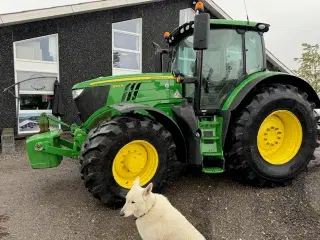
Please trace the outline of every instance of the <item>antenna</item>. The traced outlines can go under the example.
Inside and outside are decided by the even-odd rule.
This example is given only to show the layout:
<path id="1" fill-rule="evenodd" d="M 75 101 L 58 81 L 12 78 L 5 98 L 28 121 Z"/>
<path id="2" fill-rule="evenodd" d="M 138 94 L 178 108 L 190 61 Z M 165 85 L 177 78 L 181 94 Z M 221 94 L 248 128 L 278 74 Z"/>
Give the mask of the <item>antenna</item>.
<path id="1" fill-rule="evenodd" d="M 246 14 L 248 25 L 250 21 L 249 22 L 249 17 L 247 9 L 246 0 L 244 0 L 244 3 Z"/>

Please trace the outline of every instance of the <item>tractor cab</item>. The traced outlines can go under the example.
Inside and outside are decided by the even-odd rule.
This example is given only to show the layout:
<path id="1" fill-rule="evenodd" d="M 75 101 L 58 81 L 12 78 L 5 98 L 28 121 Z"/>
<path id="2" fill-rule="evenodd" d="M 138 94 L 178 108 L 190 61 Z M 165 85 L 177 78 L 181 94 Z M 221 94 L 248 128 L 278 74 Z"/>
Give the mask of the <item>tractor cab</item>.
<path id="1" fill-rule="evenodd" d="M 209 14 L 203 12 L 203 5 L 200 3 L 196 9 L 199 13 L 195 16 L 195 20 L 185 24 L 174 30 L 171 34 L 166 33 L 165 38 L 170 48 L 171 62 L 171 71 L 179 80 L 183 85 L 183 97 L 193 104 L 197 113 L 201 115 L 221 108 L 229 95 L 235 87 L 250 75 L 259 72 L 266 71 L 266 57 L 264 45 L 263 33 L 268 31 L 269 25 L 261 23 L 243 21 L 223 20 L 210 20 Z"/>
<path id="2" fill-rule="evenodd" d="M 225 160 L 223 150 L 226 137 L 226 129 L 231 117 L 230 111 L 224 111 L 223 107 L 228 98 L 239 84 L 246 81 L 253 74 L 266 72 L 266 57 L 264 44 L 263 33 L 269 31 L 269 25 L 255 22 L 226 20 L 210 20 L 210 15 L 204 12 L 203 3 L 198 2 L 196 6 L 196 15 L 194 21 L 183 24 L 171 33 L 165 32 L 164 37 L 170 49 L 161 51 L 163 53 L 169 53 L 171 62 L 171 71 L 177 82 L 182 84 L 182 92 L 183 102 L 182 106 L 173 108 L 174 115 L 179 125 L 197 126 L 197 130 L 183 133 L 189 146 L 196 146 L 188 149 L 188 156 L 193 159 L 197 164 L 201 164 L 204 172 L 209 173 L 223 172 L 225 168 Z"/>

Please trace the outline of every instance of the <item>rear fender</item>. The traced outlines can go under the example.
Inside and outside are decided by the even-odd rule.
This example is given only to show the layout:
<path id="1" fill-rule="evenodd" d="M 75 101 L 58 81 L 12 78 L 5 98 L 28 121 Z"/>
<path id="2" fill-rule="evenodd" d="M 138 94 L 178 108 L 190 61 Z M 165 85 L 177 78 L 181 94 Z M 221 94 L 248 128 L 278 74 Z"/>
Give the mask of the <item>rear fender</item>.
<path id="1" fill-rule="evenodd" d="M 226 125 L 223 129 L 223 143 L 227 138 L 227 134 L 229 130 L 229 125 L 232 121 L 232 118 L 237 110 L 241 110 L 243 106 L 253 98 L 256 94 L 256 90 L 257 90 L 264 85 L 275 84 L 275 83 L 286 84 L 291 85 L 296 87 L 300 90 L 308 94 L 308 100 L 314 103 L 316 108 L 320 108 L 320 100 L 316 92 L 308 82 L 303 79 L 296 76 L 280 72 L 265 72 L 261 73 L 254 74 L 250 77 L 249 77 L 235 88 L 229 96 L 225 102 L 222 108 L 222 112 L 229 117 L 225 118 L 228 120 Z"/>
<path id="2" fill-rule="evenodd" d="M 262 73 L 255 74 L 249 77 L 235 88 L 229 96 L 222 108 L 222 110 L 227 110 L 232 111 L 236 109 L 244 100 L 249 98 L 255 94 L 253 91 L 263 85 L 278 83 L 283 84 L 288 84 L 297 87 L 301 91 L 303 91 L 308 94 L 308 100 L 316 104 L 316 108 L 320 108 L 320 100 L 316 92 L 308 82 L 303 79 L 296 76 L 284 73 L 278 72 L 266 72 Z"/>

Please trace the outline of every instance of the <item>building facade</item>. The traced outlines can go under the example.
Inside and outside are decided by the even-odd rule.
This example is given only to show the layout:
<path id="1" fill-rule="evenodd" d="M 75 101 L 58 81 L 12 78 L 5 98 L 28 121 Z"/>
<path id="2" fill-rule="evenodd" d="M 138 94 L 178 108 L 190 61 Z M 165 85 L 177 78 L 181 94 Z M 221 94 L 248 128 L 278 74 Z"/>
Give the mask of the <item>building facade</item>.
<path id="1" fill-rule="evenodd" d="M 79 82 L 102 76 L 125 74 L 154 72 L 154 49 L 151 42 L 156 42 L 164 48 L 163 32 L 172 30 L 182 24 L 193 19 L 194 15 L 194 1 L 184 0 L 174 1 L 132 1 L 121 6 L 100 8 L 90 4 L 72 5 L 73 14 L 64 12 L 62 7 L 53 9 L 58 13 L 51 14 L 53 10 L 47 10 L 48 16 L 44 12 L 39 10 L 30 11 L 29 15 L 25 13 L 2 16 L 2 24 L 0 26 L 0 93 L 9 86 L 29 78 L 34 79 L 11 88 L 11 93 L 7 91 L 1 95 L 0 106 L 0 129 L 9 127 L 14 128 L 16 135 L 32 134 L 38 131 L 37 120 L 41 112 L 52 113 L 52 104 L 54 84 L 57 79 L 61 88 L 65 114 L 62 120 L 68 123 L 79 122 L 75 105 L 72 98 L 71 87 Z M 227 18 L 213 3 L 206 1 L 207 11 L 211 13 L 212 18 Z M 268 57 L 268 64 L 269 68 L 277 68 L 281 71 L 287 70 L 272 57 Z M 84 9 L 79 14 L 74 14 L 76 7 Z M 40 17 L 37 19 L 37 11 Z"/>

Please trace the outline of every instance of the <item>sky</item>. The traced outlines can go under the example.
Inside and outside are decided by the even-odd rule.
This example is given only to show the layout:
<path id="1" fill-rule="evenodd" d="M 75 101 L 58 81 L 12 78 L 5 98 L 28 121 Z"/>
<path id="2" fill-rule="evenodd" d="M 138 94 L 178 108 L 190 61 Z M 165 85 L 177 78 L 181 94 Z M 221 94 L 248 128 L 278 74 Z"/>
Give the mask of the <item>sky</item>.
<path id="1" fill-rule="evenodd" d="M 266 47 L 270 51 L 281 61 L 292 70 L 297 69 L 298 65 L 293 59 L 300 56 L 302 52 L 301 44 L 305 42 L 312 44 L 320 43 L 320 0 L 246 0 L 249 19 L 252 21 L 264 22 L 270 24 L 270 28 L 269 32 L 265 34 Z M 0 14 L 42 8 L 86 2 L 95 1 L 92 0 L 17 0 L 0 0 Z M 228 14 L 234 19 L 241 20 L 246 19 L 244 0 L 212 0 L 217 4 Z"/>

